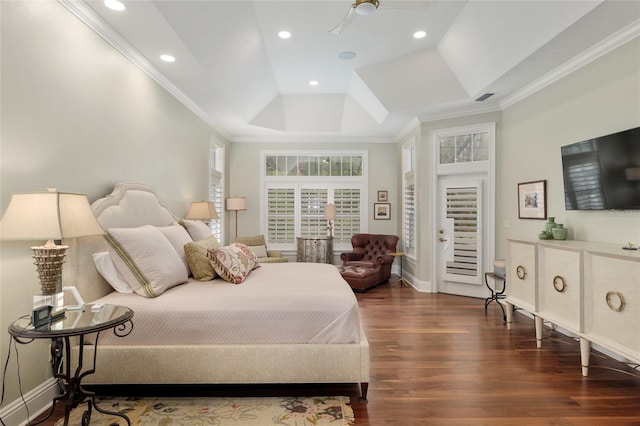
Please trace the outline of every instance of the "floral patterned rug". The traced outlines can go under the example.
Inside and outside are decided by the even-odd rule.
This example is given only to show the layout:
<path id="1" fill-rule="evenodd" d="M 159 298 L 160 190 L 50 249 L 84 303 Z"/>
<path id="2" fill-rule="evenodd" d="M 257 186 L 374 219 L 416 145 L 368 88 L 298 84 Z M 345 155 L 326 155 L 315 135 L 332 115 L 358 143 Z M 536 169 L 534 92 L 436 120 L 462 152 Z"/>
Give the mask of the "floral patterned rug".
<path id="1" fill-rule="evenodd" d="M 254 426 L 280 425 L 285 426 L 320 426 L 324 425 L 339 426 L 353 425 L 354 419 L 353 411 L 349 405 L 349 397 L 340 396 L 332 397 L 288 397 L 214 398 L 164 398 L 100 397 L 96 402 L 101 409 L 122 413 L 128 416 L 132 425 L 165 426 L 225 426 L 229 425 Z M 94 409 L 91 414 L 90 425 L 100 426 L 127 425 L 123 418 L 102 414 Z M 82 404 L 72 411 L 69 425 L 82 425 L 82 415 L 86 410 L 87 404 Z M 56 426 L 63 425 L 64 419 L 57 421 Z"/>

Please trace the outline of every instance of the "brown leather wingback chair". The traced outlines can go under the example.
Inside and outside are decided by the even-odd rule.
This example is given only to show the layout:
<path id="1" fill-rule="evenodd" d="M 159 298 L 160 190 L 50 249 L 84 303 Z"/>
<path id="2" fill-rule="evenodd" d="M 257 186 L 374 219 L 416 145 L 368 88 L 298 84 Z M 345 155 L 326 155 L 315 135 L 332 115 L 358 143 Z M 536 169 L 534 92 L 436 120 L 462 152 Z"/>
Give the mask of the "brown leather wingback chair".
<path id="1" fill-rule="evenodd" d="M 396 248 L 398 241 L 398 237 L 394 235 L 360 234 L 356 234 L 352 236 L 351 241 L 353 248 L 353 252 L 345 252 L 341 254 L 342 265 L 340 271 L 343 277 L 350 285 L 354 290 L 363 291 L 373 286 L 386 282 L 390 277 L 392 264 L 395 258 L 388 254 L 396 252 Z"/>

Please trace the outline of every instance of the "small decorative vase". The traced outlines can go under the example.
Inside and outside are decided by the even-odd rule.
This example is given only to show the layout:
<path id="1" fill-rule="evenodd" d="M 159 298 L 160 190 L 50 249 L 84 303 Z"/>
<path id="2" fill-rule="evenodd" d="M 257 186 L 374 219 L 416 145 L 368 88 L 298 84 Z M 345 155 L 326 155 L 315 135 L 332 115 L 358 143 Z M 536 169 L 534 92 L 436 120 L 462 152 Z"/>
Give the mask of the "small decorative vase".
<path id="1" fill-rule="evenodd" d="M 548 221 L 545 223 L 543 231 L 544 230 L 549 235 L 551 236 L 552 234 L 552 230 L 557 227 L 557 225 L 555 221 L 555 217 L 548 217 Z"/>
<path id="2" fill-rule="evenodd" d="M 568 231 L 568 229 L 564 227 L 563 228 L 563 224 L 556 224 L 558 225 L 554 228 L 552 230 L 553 239 L 556 240 L 566 240 Z"/>

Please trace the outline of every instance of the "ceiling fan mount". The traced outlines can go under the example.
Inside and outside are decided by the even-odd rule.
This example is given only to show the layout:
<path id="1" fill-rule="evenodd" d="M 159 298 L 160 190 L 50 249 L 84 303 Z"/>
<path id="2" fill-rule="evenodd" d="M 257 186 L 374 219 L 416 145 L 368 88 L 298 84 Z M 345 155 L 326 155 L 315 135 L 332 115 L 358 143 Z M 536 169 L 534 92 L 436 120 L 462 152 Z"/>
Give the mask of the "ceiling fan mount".
<path id="1" fill-rule="evenodd" d="M 356 0 L 352 6 L 357 14 L 362 15 L 368 15 L 376 11 L 379 6 L 379 0 Z"/>
<path id="2" fill-rule="evenodd" d="M 363 16 L 373 14 L 378 8 L 391 9 L 429 9 L 436 0 L 414 1 L 394 1 L 388 0 L 381 7 L 380 0 L 355 0 L 354 4 L 351 4 L 347 13 L 339 24 L 329 31 L 330 34 L 341 34 L 344 30 L 358 15 Z"/>

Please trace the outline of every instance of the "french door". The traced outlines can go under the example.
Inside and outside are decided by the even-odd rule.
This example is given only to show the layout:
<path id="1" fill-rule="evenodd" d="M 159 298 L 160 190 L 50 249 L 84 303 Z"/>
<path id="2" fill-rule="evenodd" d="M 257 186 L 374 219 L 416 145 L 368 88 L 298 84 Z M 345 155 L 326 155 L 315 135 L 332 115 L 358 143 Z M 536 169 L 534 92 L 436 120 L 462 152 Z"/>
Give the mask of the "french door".
<path id="1" fill-rule="evenodd" d="M 437 267 L 439 271 L 439 291 L 449 293 L 480 297 L 484 297 L 483 280 L 484 239 L 483 226 L 485 214 L 484 209 L 482 180 L 473 177 L 465 178 L 458 176 L 454 178 L 444 177 L 440 179 L 439 188 L 439 206 L 437 239 L 439 246 Z"/>

